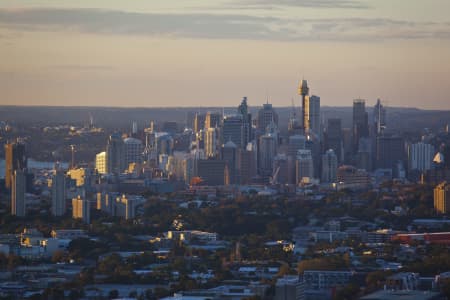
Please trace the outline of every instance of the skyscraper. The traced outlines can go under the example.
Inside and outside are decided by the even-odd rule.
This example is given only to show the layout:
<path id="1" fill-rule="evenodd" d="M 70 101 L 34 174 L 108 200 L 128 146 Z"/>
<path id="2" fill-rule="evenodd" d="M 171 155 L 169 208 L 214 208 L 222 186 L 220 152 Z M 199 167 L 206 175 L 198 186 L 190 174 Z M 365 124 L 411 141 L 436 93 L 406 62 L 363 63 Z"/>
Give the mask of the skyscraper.
<path id="1" fill-rule="evenodd" d="M 381 136 L 377 138 L 377 147 L 376 168 L 382 168 L 393 169 L 398 161 L 405 161 L 405 150 L 404 141 L 401 137 L 395 136 Z"/>
<path id="2" fill-rule="evenodd" d="M 200 130 L 204 129 L 206 117 L 206 114 L 201 113 L 197 113 L 195 116 L 194 121 L 194 128 L 193 128 L 195 133 L 199 132 Z"/>
<path id="3" fill-rule="evenodd" d="M 268 125 L 273 122 L 274 124 L 278 126 L 278 115 L 272 106 L 272 104 L 267 103 L 263 105 L 263 108 L 258 111 L 257 128 L 259 135 L 261 135 L 265 133 Z"/>
<path id="4" fill-rule="evenodd" d="M 298 150 L 296 161 L 296 184 L 303 182 L 308 182 L 312 179 L 314 178 L 314 167 L 312 155 L 310 150 L 304 149 L 306 150 Z"/>
<path id="5" fill-rule="evenodd" d="M 51 209 L 52 215 L 57 216 L 61 216 L 65 214 L 66 208 L 66 197 L 65 176 L 64 171 L 55 167 L 54 173 L 52 177 L 52 204 Z"/>
<path id="6" fill-rule="evenodd" d="M 25 192 L 26 188 L 26 174 L 24 170 L 16 169 L 11 178 L 11 190 L 12 188 L 11 195 L 11 214 L 21 217 L 25 216 L 26 214 Z"/>
<path id="7" fill-rule="evenodd" d="M 24 143 L 18 140 L 18 141 L 11 143 L 6 143 L 5 146 L 5 186 L 7 189 L 11 188 L 12 176 L 14 175 L 14 171 L 18 170 L 22 170 L 27 168 L 27 163 L 26 148 Z"/>
<path id="8" fill-rule="evenodd" d="M 338 163 L 343 161 L 343 141 L 342 132 L 341 119 L 335 118 L 330 118 L 327 122 L 327 126 L 325 144 L 327 149 L 333 149 L 337 157 L 338 161 Z"/>
<path id="9" fill-rule="evenodd" d="M 301 81 L 298 88 L 298 93 L 301 97 L 302 112 L 301 115 L 302 117 L 301 122 L 303 129 L 304 133 L 310 132 L 309 131 L 310 127 L 309 120 L 309 88 L 306 80 L 301 80 Z"/>
<path id="10" fill-rule="evenodd" d="M 378 136 L 382 135 L 384 130 L 386 126 L 386 110 L 382 104 L 381 103 L 380 99 L 377 99 L 377 102 L 375 106 L 374 105 L 373 120 L 374 128 L 376 136 Z"/>
<path id="11" fill-rule="evenodd" d="M 226 162 L 228 168 L 229 182 L 230 184 L 234 184 L 238 182 L 239 182 L 237 170 L 239 168 L 237 167 L 238 159 L 237 154 L 238 156 L 237 149 L 238 151 L 236 144 L 231 141 L 229 141 L 223 145 L 221 151 L 221 156 L 222 160 Z"/>
<path id="12" fill-rule="evenodd" d="M 140 163 L 142 160 L 143 147 L 142 142 L 141 140 L 134 138 L 126 138 L 125 140 L 124 138 L 125 162 L 125 168 L 127 168 L 128 167 L 130 163 Z"/>
<path id="13" fill-rule="evenodd" d="M 273 164 L 274 158 L 277 152 L 277 139 L 275 134 L 267 133 L 259 138 L 259 161 L 258 165 L 259 175 L 261 175 L 266 182 L 273 173 Z"/>
<path id="14" fill-rule="evenodd" d="M 322 157 L 322 171 L 321 178 L 322 182 L 330 183 L 336 181 L 338 162 L 337 157 L 334 152 L 333 149 L 328 149 Z"/>
<path id="15" fill-rule="evenodd" d="M 216 148 L 217 144 L 216 133 L 216 128 L 211 127 L 213 128 L 209 128 L 205 129 L 204 136 L 204 145 L 205 155 L 208 157 L 216 157 L 217 153 Z"/>
<path id="16" fill-rule="evenodd" d="M 248 110 L 247 99 L 247 97 L 243 97 L 241 104 L 238 107 L 238 114 L 242 115 L 242 143 L 241 147 L 243 148 L 247 146 L 247 145 L 252 139 L 252 117 Z"/>
<path id="17" fill-rule="evenodd" d="M 309 133 L 309 134 L 314 136 L 314 138 L 321 140 L 321 132 L 320 111 L 320 97 L 313 95 L 309 98 L 309 100 L 307 104 L 309 106 L 308 111 Z"/>
<path id="18" fill-rule="evenodd" d="M 361 99 L 355 99 L 353 102 L 353 151 L 355 154 L 358 150 L 359 141 L 361 137 L 369 137 L 368 115 L 365 109 L 365 100 Z"/>
<path id="19" fill-rule="evenodd" d="M 243 116 L 239 114 L 234 115 L 228 115 L 224 117 L 223 122 L 222 137 L 222 141 L 225 143 L 231 141 L 239 148 L 247 146 L 243 144 Z"/>
<path id="20" fill-rule="evenodd" d="M 108 140 L 106 150 L 106 162 L 107 160 L 106 169 L 107 173 L 112 173 L 119 174 L 123 172 L 126 168 L 125 159 L 125 150 L 124 143 L 119 133 L 110 135 Z"/>
<path id="21" fill-rule="evenodd" d="M 220 113 L 216 113 L 208 112 L 207 113 L 205 117 L 205 122 L 204 129 L 206 130 L 210 128 L 213 128 L 220 127 L 221 123 L 221 119 L 222 117 Z"/>

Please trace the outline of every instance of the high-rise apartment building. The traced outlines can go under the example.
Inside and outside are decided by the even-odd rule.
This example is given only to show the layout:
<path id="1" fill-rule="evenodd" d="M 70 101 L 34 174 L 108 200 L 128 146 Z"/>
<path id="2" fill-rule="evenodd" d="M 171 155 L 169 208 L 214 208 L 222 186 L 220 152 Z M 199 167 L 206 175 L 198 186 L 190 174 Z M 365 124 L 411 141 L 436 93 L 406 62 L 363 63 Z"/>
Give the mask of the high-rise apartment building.
<path id="1" fill-rule="evenodd" d="M 26 174 L 24 170 L 16 169 L 11 178 L 11 214 L 17 216 L 22 217 L 26 215 L 26 201 L 25 197 L 26 185 Z"/>
<path id="2" fill-rule="evenodd" d="M 65 214 L 66 210 L 66 184 L 64 171 L 60 169 L 56 168 L 52 177 L 52 204 L 51 209 L 52 215 L 57 216 L 61 216 Z"/>
<path id="3" fill-rule="evenodd" d="M 442 183 L 436 186 L 434 190 L 434 206 L 435 210 L 439 213 L 445 214 L 450 212 L 450 184 L 446 182 L 442 182 Z"/>
<path id="4" fill-rule="evenodd" d="M 431 169 L 433 159 L 435 152 L 434 146 L 430 144 L 422 143 L 424 142 L 418 142 L 420 143 L 410 144 L 408 153 L 409 161 L 409 166 L 410 170 L 417 170 L 423 172 Z"/>
<path id="5" fill-rule="evenodd" d="M 78 198 L 73 198 L 72 201 L 72 215 L 74 219 L 82 219 L 83 223 L 89 224 L 90 222 L 90 204 L 88 200 L 81 198 L 81 196 L 76 197 Z"/>

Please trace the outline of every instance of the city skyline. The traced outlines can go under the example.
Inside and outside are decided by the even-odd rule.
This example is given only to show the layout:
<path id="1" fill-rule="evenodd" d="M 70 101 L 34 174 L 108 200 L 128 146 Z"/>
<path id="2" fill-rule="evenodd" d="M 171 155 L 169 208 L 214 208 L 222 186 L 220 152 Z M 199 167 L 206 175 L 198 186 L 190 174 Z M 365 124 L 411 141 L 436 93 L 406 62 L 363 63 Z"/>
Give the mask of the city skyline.
<path id="1" fill-rule="evenodd" d="M 373 106 L 378 98 L 391 107 L 414 107 L 426 109 L 450 109 L 448 78 L 450 74 L 450 18 L 446 13 L 450 8 L 450 3 L 444 0 L 414 1 L 326 0 L 277 1 L 261 0 L 229 1 L 154 1 L 145 4 L 140 1 L 28 1 L 4 0 L 0 5 L 0 50 L 4 58 L 0 64 L 0 86 L 3 92 L 0 105 L 113 106 L 147 107 L 208 106 L 231 106 L 244 95 L 248 97 L 250 106 L 259 106 L 268 100 L 275 106 L 290 106 L 293 97 L 297 107 L 301 101 L 296 92 L 300 79 L 307 79 L 312 92 L 320 97 L 322 106 L 351 106 L 353 99 L 366 98 L 368 106 Z"/>

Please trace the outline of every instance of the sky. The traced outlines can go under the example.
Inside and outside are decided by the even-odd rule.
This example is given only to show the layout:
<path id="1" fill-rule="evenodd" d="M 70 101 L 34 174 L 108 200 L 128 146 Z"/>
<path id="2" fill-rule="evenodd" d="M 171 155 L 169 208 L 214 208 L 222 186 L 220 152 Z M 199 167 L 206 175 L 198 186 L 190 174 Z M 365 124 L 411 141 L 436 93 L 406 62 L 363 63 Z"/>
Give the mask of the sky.
<path id="1" fill-rule="evenodd" d="M 311 93 L 320 96 L 322 106 L 351 106 L 354 98 L 365 98 L 367 105 L 374 105 L 378 97 L 388 106 L 433 109 L 450 109 L 450 3 L 446 0 L 177 0 L 25 0 L 0 0 L 0 105 L 129 106 L 135 107 L 224 106 L 238 106 L 243 96 L 247 96 L 249 105 L 258 106 L 268 101 L 277 106 L 300 105 L 297 88 L 299 80 L 307 79 Z"/>

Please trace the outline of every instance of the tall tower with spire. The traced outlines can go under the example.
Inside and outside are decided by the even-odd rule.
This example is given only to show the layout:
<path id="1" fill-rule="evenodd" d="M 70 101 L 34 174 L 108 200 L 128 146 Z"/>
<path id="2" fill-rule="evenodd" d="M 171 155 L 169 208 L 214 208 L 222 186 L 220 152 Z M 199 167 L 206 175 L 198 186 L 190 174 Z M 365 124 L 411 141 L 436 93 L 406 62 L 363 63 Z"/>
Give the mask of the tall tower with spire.
<path id="1" fill-rule="evenodd" d="M 308 132 L 310 128 L 309 119 L 309 88 L 307 84 L 307 80 L 302 79 L 300 83 L 298 89 L 298 93 L 301 97 L 302 111 L 302 117 L 301 122 L 304 132 L 306 133 Z"/>

